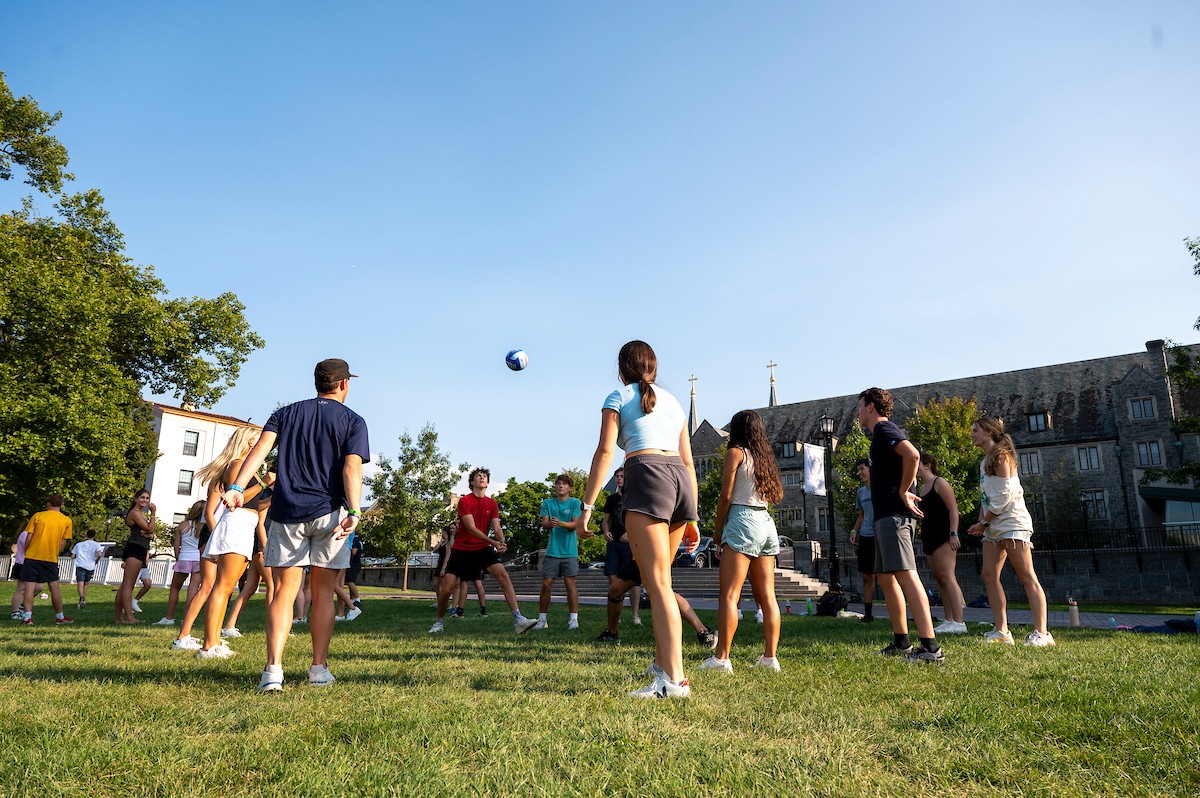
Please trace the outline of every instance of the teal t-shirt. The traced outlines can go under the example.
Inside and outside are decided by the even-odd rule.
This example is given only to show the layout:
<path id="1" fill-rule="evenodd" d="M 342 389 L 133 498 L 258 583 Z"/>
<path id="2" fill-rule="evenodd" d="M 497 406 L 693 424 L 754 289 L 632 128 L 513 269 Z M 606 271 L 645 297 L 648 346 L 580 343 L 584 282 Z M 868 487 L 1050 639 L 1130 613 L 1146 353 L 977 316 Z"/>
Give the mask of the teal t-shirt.
<path id="1" fill-rule="evenodd" d="M 549 529 L 549 539 L 545 556 L 561 558 L 578 558 L 578 546 L 576 532 L 572 530 L 559 527 Z M 555 498 L 543 500 L 539 513 L 540 517 L 556 517 L 563 522 L 572 522 L 582 515 L 582 502 L 576 498 L 569 498 L 561 502 Z"/>

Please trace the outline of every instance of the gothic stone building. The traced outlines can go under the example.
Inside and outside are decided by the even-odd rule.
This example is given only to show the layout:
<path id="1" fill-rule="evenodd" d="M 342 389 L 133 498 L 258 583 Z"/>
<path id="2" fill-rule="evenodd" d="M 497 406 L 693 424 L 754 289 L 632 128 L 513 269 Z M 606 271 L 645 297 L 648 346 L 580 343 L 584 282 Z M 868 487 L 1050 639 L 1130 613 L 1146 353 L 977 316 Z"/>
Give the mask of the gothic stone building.
<path id="1" fill-rule="evenodd" d="M 1200 524 L 1200 490 L 1192 485 L 1139 485 L 1145 469 L 1154 466 L 1174 467 L 1200 457 L 1200 440 L 1196 434 L 1176 433 L 1174 422 L 1183 415 L 1200 415 L 1200 394 L 1180 390 L 1171 380 L 1166 369 L 1168 354 L 1162 341 L 1150 341 L 1144 352 L 891 389 L 896 401 L 892 419 L 902 427 L 913 409 L 936 397 L 974 398 L 981 411 L 1002 417 L 1018 449 L 1020 472 L 1037 530 L 1044 532 L 1065 516 L 1102 540 L 1136 539 L 1143 545 L 1158 545 L 1165 541 L 1198 543 L 1196 530 Z M 775 446 L 786 494 L 775 510 L 781 534 L 827 540 L 826 499 L 802 495 L 802 444 L 819 442 L 818 419 L 827 414 L 836 420 L 836 436 L 844 438 L 855 421 L 856 394 L 757 409 Z M 701 478 L 727 434 L 705 421 L 692 433 L 692 448 Z M 1062 513 L 1061 496 L 1052 494 L 1051 485 L 1065 486 L 1079 504 Z M 1195 357 L 1200 355 L 1200 344 L 1185 347 Z"/>

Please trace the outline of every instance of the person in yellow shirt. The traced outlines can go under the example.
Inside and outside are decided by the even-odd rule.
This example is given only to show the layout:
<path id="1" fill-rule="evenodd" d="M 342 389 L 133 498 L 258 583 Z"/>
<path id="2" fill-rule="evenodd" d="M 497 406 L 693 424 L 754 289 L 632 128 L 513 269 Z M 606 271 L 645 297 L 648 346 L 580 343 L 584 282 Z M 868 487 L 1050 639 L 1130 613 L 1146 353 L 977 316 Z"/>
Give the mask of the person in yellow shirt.
<path id="1" fill-rule="evenodd" d="M 57 624 L 69 624 L 74 620 L 63 615 L 62 597 L 58 581 L 59 571 L 58 558 L 65 545 L 72 538 L 72 520 L 61 511 L 64 501 L 62 495 L 54 494 L 48 497 L 45 510 L 35 514 L 27 524 L 28 539 L 22 571 L 25 593 L 23 625 L 33 625 L 32 610 L 37 583 L 46 583 L 50 592 Z"/>

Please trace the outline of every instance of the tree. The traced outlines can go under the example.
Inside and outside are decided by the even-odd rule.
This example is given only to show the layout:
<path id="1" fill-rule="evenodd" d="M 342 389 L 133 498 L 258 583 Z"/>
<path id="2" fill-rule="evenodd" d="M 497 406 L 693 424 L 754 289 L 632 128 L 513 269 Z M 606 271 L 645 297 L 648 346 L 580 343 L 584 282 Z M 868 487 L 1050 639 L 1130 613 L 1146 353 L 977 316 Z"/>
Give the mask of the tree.
<path id="1" fill-rule="evenodd" d="M 151 268 L 136 265 L 124 255 L 123 236 L 104 209 L 102 195 L 95 190 L 57 196 L 54 216 L 38 216 L 32 198 L 25 198 L 20 209 L 0 215 L 0 394 L 6 398 L 0 404 L 0 526 L 9 527 L 40 507 L 47 493 L 62 493 L 76 519 L 102 519 L 105 509 L 121 505 L 144 481 L 147 470 L 158 456 L 149 412 L 141 398 L 144 391 L 168 393 L 198 405 L 214 404 L 236 380 L 241 363 L 264 342 L 246 323 L 243 306 L 231 292 L 212 298 L 171 299 Z M 14 163 L 26 171 L 28 184 L 49 195 L 73 177 L 66 170 L 66 149 L 47 132 L 60 116 L 42 112 L 30 98 L 14 100 L 0 73 L 0 179 L 12 180 Z"/>
<path id="2" fill-rule="evenodd" d="M 553 484 L 559 473 L 567 473 L 572 477 L 574 484 L 570 495 L 582 501 L 589 473 L 579 468 L 565 468 L 561 471 L 549 473 L 543 482 L 517 482 L 514 478 L 510 478 L 503 491 L 496 497 L 510 550 L 514 553 L 533 551 L 543 547 L 548 540 L 548 531 L 542 528 L 540 522 L 541 502 L 553 496 Z M 596 536 L 585 540 L 579 540 L 579 559 L 584 562 L 603 557 L 606 544 L 596 525 L 592 530 Z M 593 516 L 597 519 L 608 494 L 601 489 L 596 501 L 597 511 Z"/>
<path id="3" fill-rule="evenodd" d="M 860 459 L 869 458 L 870 442 L 859 423 L 854 421 L 846 438 L 838 443 L 833 457 L 834 505 L 840 530 L 846 530 L 846 540 L 857 518 L 858 511 L 855 499 L 857 490 L 862 484 L 858 478 L 855 463 Z"/>
<path id="4" fill-rule="evenodd" d="M 409 555 L 414 551 L 423 549 L 433 535 L 445 527 L 455 516 L 451 503 L 451 491 L 470 466 L 464 463 L 452 468 L 449 456 L 438 448 L 438 435 L 433 424 L 425 424 L 415 441 L 406 430 L 399 439 L 400 449 L 394 464 L 388 457 L 379 457 L 377 472 L 364 480 L 374 498 L 373 506 L 363 519 L 363 537 L 370 539 L 376 550 L 385 555 L 395 555 L 404 562 L 404 589 L 407 589 Z"/>
<path id="5" fill-rule="evenodd" d="M 709 461 L 710 464 L 703 479 L 699 481 L 698 488 L 697 505 L 700 530 L 706 530 L 710 536 L 715 529 L 716 511 L 723 479 L 724 462 L 728 446 L 721 444 Z"/>
<path id="6" fill-rule="evenodd" d="M 940 399 L 932 398 L 906 420 L 905 430 L 914 445 L 921 452 L 930 454 L 936 459 L 941 475 L 952 487 L 957 501 L 960 517 L 972 517 L 977 513 L 979 498 L 979 486 L 978 467 L 983 453 L 971 442 L 970 429 L 980 415 L 974 398 L 949 397 Z"/>

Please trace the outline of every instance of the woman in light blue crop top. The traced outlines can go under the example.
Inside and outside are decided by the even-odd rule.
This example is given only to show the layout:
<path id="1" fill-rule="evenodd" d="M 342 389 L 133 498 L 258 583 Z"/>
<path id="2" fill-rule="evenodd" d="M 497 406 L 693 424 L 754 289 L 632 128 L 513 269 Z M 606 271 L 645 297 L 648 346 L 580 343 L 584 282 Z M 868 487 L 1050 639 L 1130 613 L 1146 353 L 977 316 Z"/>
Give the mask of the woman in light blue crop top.
<path id="1" fill-rule="evenodd" d="M 651 347 L 640 340 L 625 343 L 618 356 L 618 371 L 623 387 L 609 395 L 604 402 L 599 443 L 595 452 L 584 497 L 582 528 L 586 528 L 617 445 L 625 451 L 623 505 L 626 533 L 651 603 L 656 646 L 655 662 L 651 667 L 654 681 L 647 687 L 629 694 L 638 698 L 686 698 L 691 691 L 683 672 L 680 617 L 671 582 L 671 564 L 688 522 L 699 520 L 696 508 L 697 486 L 685 416 L 676 398 L 656 385 L 657 359 Z"/>

